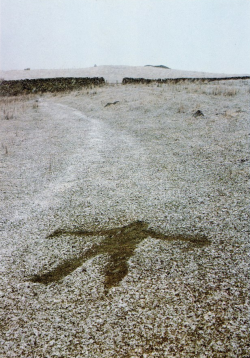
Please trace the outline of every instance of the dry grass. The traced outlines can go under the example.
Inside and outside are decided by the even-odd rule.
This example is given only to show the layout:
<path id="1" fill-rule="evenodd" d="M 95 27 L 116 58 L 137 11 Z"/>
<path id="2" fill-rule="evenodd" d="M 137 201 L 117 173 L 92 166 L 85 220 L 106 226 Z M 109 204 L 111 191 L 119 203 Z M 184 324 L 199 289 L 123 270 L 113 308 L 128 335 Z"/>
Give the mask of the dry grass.
<path id="1" fill-rule="evenodd" d="M 8 155 L 8 149 L 7 145 L 2 144 L 2 148 L 4 152 L 5 155 Z"/>
<path id="2" fill-rule="evenodd" d="M 176 85 L 171 86 L 173 92 L 181 92 L 186 91 L 186 93 L 203 94 L 211 96 L 218 96 L 233 97 L 243 92 L 249 92 L 250 90 L 247 83 L 240 83 L 240 81 L 224 81 L 220 82 L 216 81 L 214 82 L 206 82 L 190 83 L 186 83 L 188 82 L 182 84 L 181 82 Z M 166 86 L 168 85 L 163 85 Z"/>
<path id="3" fill-rule="evenodd" d="M 177 113 L 185 113 L 185 106 L 182 104 L 180 104 L 177 110 Z"/>
<path id="4" fill-rule="evenodd" d="M 30 104 L 33 109 L 38 109 L 38 102 L 36 99 L 37 95 L 19 95 L 21 96 L 1 97 L 0 95 L 0 119 L 5 120 L 11 120 L 19 118 L 30 106 Z"/>

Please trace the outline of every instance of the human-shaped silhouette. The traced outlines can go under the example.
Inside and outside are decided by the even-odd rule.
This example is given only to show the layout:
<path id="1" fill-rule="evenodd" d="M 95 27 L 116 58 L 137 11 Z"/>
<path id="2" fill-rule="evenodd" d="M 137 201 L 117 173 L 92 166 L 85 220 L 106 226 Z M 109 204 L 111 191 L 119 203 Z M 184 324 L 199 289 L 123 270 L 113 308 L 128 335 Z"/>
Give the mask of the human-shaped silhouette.
<path id="1" fill-rule="evenodd" d="M 59 281 L 83 264 L 83 262 L 100 254 L 108 254 L 110 258 L 109 263 L 105 269 L 105 290 L 108 291 L 110 287 L 118 285 L 121 280 L 125 277 L 128 272 L 128 266 L 127 261 L 133 254 L 136 247 L 140 242 L 149 237 L 167 241 L 178 240 L 191 242 L 193 247 L 201 247 L 210 243 L 208 239 L 204 236 L 200 235 L 193 236 L 181 235 L 172 236 L 163 234 L 155 231 L 149 228 L 147 223 L 141 221 L 137 221 L 125 226 L 112 229 L 93 231 L 78 230 L 74 231 L 60 230 L 61 229 L 55 231 L 47 237 L 49 239 L 63 235 L 70 235 L 83 237 L 90 236 L 104 236 L 105 238 L 100 244 L 96 244 L 90 249 L 84 252 L 84 254 L 77 256 L 68 260 L 65 260 L 52 270 L 44 273 L 38 274 L 30 278 L 30 281 L 47 285 L 52 282 Z"/>

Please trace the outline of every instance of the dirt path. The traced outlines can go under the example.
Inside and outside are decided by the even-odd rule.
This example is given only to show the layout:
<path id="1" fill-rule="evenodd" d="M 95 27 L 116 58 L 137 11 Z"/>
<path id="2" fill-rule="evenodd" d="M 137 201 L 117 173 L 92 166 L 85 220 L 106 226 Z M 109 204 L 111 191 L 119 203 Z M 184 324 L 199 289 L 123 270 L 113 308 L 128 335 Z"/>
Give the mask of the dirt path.
<path id="1" fill-rule="evenodd" d="M 126 186 L 126 178 L 138 185 L 143 175 L 147 177 L 150 170 L 147 159 L 149 157 L 146 150 L 136 138 L 129 134 L 112 127 L 107 122 L 98 119 L 87 117 L 83 112 L 64 104 L 50 102 L 41 103 L 41 108 L 43 115 L 49 118 L 53 121 L 53 126 L 57 126 L 56 121 L 60 121 L 60 132 L 56 133 L 56 141 L 62 132 L 67 134 L 63 146 L 65 154 L 63 157 L 63 170 L 58 172 L 58 177 L 46 191 L 45 198 L 49 203 L 54 200 L 53 197 L 59 192 L 63 201 L 62 191 L 65 186 L 68 190 L 75 185 L 76 191 L 80 181 L 84 181 L 90 183 L 92 188 L 98 188 L 101 184 L 103 192 L 112 190 L 116 188 L 116 181 Z M 119 196 L 118 190 L 112 194 Z M 60 156 L 60 148 L 57 154 Z"/>

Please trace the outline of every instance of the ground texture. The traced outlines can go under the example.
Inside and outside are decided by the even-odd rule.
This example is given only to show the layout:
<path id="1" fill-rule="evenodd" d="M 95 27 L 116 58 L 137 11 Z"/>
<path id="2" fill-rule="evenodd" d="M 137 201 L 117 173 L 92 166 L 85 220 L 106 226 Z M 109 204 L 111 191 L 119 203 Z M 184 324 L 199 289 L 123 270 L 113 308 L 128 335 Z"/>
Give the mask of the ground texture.
<path id="1" fill-rule="evenodd" d="M 214 83 L 166 85 L 129 85 L 113 84 L 60 95 L 39 95 L 1 99 L 0 142 L 1 209 L 0 274 L 0 357 L 88 357 L 92 358 L 123 357 L 208 357 L 249 357 L 249 202 L 249 81 L 238 80 Z"/>

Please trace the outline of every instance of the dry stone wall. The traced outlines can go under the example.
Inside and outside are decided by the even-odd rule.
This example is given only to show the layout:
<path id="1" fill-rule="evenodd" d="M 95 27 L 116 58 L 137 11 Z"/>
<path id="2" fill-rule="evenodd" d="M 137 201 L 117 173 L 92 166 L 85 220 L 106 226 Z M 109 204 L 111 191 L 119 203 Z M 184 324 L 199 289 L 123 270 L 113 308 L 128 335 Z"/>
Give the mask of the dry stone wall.
<path id="1" fill-rule="evenodd" d="M 87 77 L 83 78 L 66 77 L 60 77 L 56 78 L 47 78 L 33 79 L 13 80 L 7 81 L 3 80 L 0 84 L 0 96 L 14 96 L 22 94 L 52 92 L 69 91 L 81 89 L 82 87 L 95 86 L 99 86 L 105 84 L 105 81 L 103 77 L 95 77 L 91 78 Z"/>
<path id="2" fill-rule="evenodd" d="M 239 76 L 237 77 L 230 77 L 210 78 L 176 78 L 156 79 L 135 78 L 123 78 L 122 84 L 141 84 L 160 83 L 169 83 L 174 84 L 185 81 L 186 82 L 208 82 L 225 80 L 229 80 L 250 79 L 250 76 Z"/>

